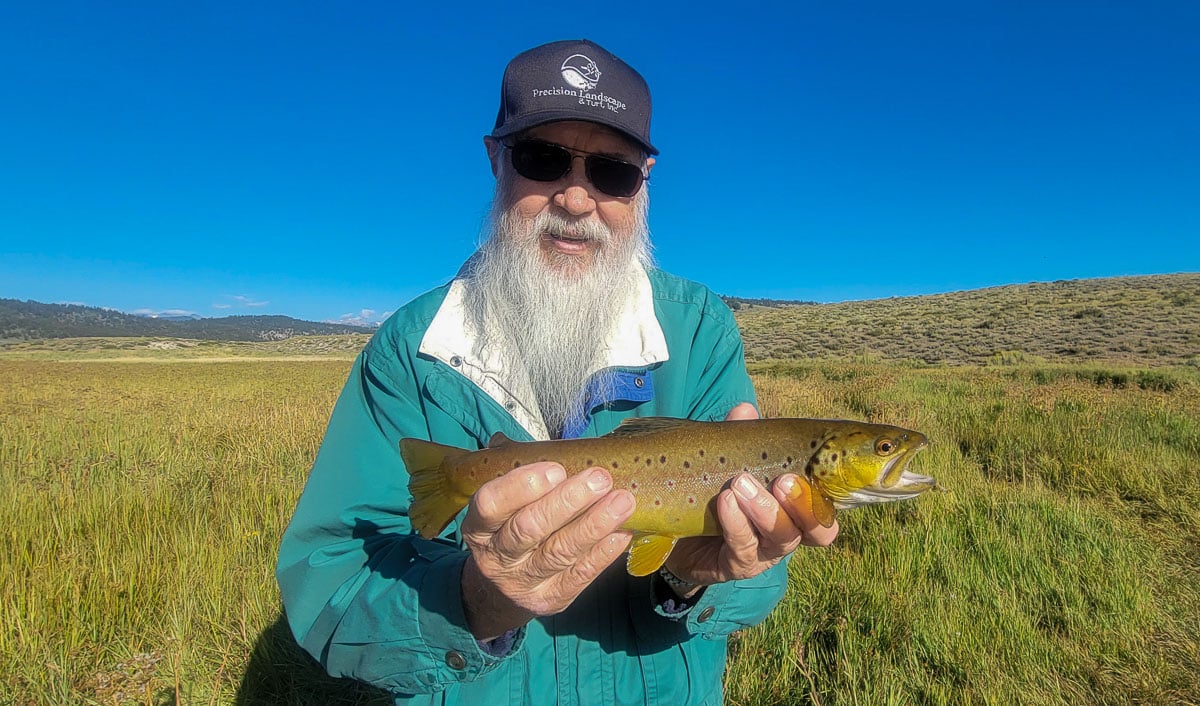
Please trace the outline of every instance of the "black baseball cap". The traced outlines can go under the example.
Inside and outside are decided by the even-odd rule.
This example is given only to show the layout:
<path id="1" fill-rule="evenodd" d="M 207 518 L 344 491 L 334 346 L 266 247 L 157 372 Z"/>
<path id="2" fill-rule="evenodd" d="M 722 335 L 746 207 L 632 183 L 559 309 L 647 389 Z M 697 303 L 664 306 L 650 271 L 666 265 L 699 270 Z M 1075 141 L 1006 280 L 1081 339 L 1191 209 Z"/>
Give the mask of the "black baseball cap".
<path id="1" fill-rule="evenodd" d="M 510 61 L 504 72 L 499 110 L 492 136 L 501 139 L 538 125 L 561 120 L 581 120 L 605 125 L 627 135 L 653 155 L 659 153 L 649 140 L 651 101 L 648 85 L 642 76 L 622 60 L 589 39 L 554 41 L 523 52 Z"/>

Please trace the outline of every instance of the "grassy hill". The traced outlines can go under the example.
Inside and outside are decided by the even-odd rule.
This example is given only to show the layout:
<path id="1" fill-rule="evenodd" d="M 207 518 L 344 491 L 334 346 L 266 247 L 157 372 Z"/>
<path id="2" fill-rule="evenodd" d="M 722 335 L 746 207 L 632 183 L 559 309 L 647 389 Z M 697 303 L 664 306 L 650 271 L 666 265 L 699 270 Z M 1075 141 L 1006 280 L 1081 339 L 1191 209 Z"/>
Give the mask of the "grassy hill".
<path id="1" fill-rule="evenodd" d="M 749 360 L 865 357 L 869 359 L 918 361 L 933 364 L 973 364 L 1050 361 L 1071 362 L 1106 361 L 1142 365 L 1200 364 L 1200 273 L 1061 281 L 1007 286 L 934 295 L 827 304 L 740 306 L 735 314 L 744 335 Z"/>

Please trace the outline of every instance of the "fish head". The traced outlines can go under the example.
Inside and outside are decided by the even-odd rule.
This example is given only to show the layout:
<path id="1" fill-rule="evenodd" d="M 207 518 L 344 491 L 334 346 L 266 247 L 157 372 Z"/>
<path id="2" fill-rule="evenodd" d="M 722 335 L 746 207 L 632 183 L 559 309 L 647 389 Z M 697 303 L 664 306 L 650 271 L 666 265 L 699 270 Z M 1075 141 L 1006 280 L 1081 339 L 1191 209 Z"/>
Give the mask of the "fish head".
<path id="1" fill-rule="evenodd" d="M 810 460 L 806 471 L 816 486 L 833 501 L 836 508 L 843 509 L 860 505 L 910 498 L 934 487 L 936 483 L 933 478 L 908 471 L 906 467 L 914 455 L 929 443 L 923 433 L 892 426 L 865 423 L 851 429 L 832 433 L 825 438 Z"/>

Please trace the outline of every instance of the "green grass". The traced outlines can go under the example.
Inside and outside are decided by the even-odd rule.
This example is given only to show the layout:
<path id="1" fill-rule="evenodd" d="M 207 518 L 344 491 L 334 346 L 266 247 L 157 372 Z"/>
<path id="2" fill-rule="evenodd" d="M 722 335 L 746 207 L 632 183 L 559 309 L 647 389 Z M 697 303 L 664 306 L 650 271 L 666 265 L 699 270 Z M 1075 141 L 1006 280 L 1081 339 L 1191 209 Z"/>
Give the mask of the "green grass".
<path id="1" fill-rule="evenodd" d="M 913 467 L 937 477 L 945 489 L 905 503 L 842 513 L 842 535 L 830 549 L 802 549 L 792 560 L 789 594 L 764 625 L 736 635 L 726 678 L 730 704 L 1199 704 L 1200 628 L 1200 369 L 1054 366 L 1044 363 L 949 368 L 877 361 L 862 355 L 858 360 L 761 363 L 752 367 L 765 414 L 849 417 L 891 422 L 923 430 L 933 441 Z M 300 360 L 118 362 L 0 360 L 0 683 L 0 703 L 31 704 L 387 703 L 378 693 L 324 677 L 296 647 L 282 624 L 273 567 L 277 543 L 304 480 L 350 362 L 319 355 Z M 59 356 L 87 356 L 83 346 Z"/>

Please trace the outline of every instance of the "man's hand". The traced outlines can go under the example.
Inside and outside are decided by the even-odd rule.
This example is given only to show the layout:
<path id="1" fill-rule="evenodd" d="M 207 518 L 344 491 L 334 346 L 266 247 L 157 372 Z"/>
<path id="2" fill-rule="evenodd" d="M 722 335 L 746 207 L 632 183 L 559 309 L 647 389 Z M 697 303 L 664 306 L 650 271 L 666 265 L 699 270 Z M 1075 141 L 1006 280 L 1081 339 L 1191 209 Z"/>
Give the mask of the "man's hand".
<path id="1" fill-rule="evenodd" d="M 836 538 L 839 528 L 836 522 L 829 528 L 822 527 L 812 514 L 809 483 L 794 474 L 785 474 L 776 479 L 770 492 L 749 474 L 743 473 L 733 479 L 731 487 L 722 491 L 717 498 L 717 514 L 724 535 L 720 537 L 693 537 L 680 540 L 666 561 L 667 569 L 680 578 L 698 585 L 688 596 L 699 590 L 699 586 L 752 577 L 773 566 L 800 545 L 827 546 Z M 725 420 L 758 419 L 758 412 L 751 404 L 743 403 L 731 410 Z"/>
<path id="2" fill-rule="evenodd" d="M 462 526 L 463 537 L 471 552 L 462 574 L 463 601 L 469 628 L 476 639 L 489 640 L 526 623 L 532 618 L 562 612 L 609 565 L 627 549 L 632 533 L 616 529 L 634 512 L 634 497 L 626 490 L 613 490 L 611 475 L 597 467 L 567 479 L 560 464 L 540 462 L 518 468 L 483 485 L 473 497 Z"/>

